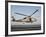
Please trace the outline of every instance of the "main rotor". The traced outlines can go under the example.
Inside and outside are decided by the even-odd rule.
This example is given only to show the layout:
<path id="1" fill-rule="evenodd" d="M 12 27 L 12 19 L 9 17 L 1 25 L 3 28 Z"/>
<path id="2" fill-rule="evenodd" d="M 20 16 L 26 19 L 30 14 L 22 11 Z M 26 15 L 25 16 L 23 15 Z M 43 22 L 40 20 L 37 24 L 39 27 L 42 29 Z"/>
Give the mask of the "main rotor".
<path id="1" fill-rule="evenodd" d="M 22 16 L 26 16 L 30 17 L 35 14 L 38 10 L 38 8 L 35 12 L 34 10 L 34 14 L 33 12 L 30 16 L 23 14 L 15 12 L 15 14 L 22 15 Z"/>

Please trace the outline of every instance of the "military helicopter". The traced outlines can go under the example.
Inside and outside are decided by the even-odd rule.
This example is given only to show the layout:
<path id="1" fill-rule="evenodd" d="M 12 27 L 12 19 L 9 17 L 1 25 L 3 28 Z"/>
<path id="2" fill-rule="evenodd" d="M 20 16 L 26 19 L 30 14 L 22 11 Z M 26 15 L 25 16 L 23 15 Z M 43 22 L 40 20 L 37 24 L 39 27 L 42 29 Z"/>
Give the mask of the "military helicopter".
<path id="1" fill-rule="evenodd" d="M 23 16 L 27 16 L 25 18 L 17 20 L 15 20 L 14 16 L 11 17 L 13 18 L 12 21 L 19 22 L 23 22 L 30 23 L 37 21 L 37 19 L 35 18 L 32 18 L 32 15 L 34 15 L 38 10 L 38 9 L 31 15 L 30 16 L 23 14 L 14 12 L 16 13 L 14 14 L 22 15 Z M 32 20 L 34 19 L 34 21 Z"/>

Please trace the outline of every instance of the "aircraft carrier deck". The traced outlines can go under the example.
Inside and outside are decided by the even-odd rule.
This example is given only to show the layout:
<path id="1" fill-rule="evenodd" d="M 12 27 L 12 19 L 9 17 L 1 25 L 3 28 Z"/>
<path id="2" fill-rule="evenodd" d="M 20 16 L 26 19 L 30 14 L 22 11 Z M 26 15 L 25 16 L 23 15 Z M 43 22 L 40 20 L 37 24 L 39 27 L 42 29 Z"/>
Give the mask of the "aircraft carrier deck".
<path id="1" fill-rule="evenodd" d="M 40 30 L 41 29 L 41 25 L 40 24 L 38 25 L 34 24 L 36 25 L 11 25 L 11 31 L 21 31 L 32 30 L 30 31 L 35 30 Z"/>

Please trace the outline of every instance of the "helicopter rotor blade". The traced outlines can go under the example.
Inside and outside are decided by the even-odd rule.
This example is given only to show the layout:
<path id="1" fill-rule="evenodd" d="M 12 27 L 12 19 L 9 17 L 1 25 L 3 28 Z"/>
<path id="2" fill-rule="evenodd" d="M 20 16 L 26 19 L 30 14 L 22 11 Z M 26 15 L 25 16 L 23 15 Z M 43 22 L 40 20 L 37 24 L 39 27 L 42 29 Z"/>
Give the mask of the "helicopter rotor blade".
<path id="1" fill-rule="evenodd" d="M 22 14 L 20 13 L 16 13 L 16 12 L 14 13 L 20 15 L 25 16 L 29 16 L 27 15 Z"/>
<path id="2" fill-rule="evenodd" d="M 17 12 L 14 13 L 20 15 L 25 16 L 29 16 L 24 14 L 19 13 L 15 13 Z M 37 12 L 39 10 L 36 10 L 31 16 Z"/>
<path id="3" fill-rule="evenodd" d="M 36 10 L 31 16 L 37 12 L 39 10 Z"/>

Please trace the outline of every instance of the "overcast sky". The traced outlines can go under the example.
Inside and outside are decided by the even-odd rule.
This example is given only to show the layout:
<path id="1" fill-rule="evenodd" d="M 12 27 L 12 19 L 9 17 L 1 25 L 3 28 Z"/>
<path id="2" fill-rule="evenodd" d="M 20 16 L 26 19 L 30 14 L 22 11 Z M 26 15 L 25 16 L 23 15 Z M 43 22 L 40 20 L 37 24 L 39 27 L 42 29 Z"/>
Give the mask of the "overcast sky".
<path id="1" fill-rule="evenodd" d="M 41 7 L 39 6 L 25 6 L 15 5 L 11 5 L 11 8 L 12 16 L 15 16 L 16 19 L 20 19 L 26 17 L 21 15 L 15 14 L 15 12 L 18 13 L 24 14 L 30 16 L 32 14 L 38 9 L 38 11 L 32 16 L 41 16 Z"/>

